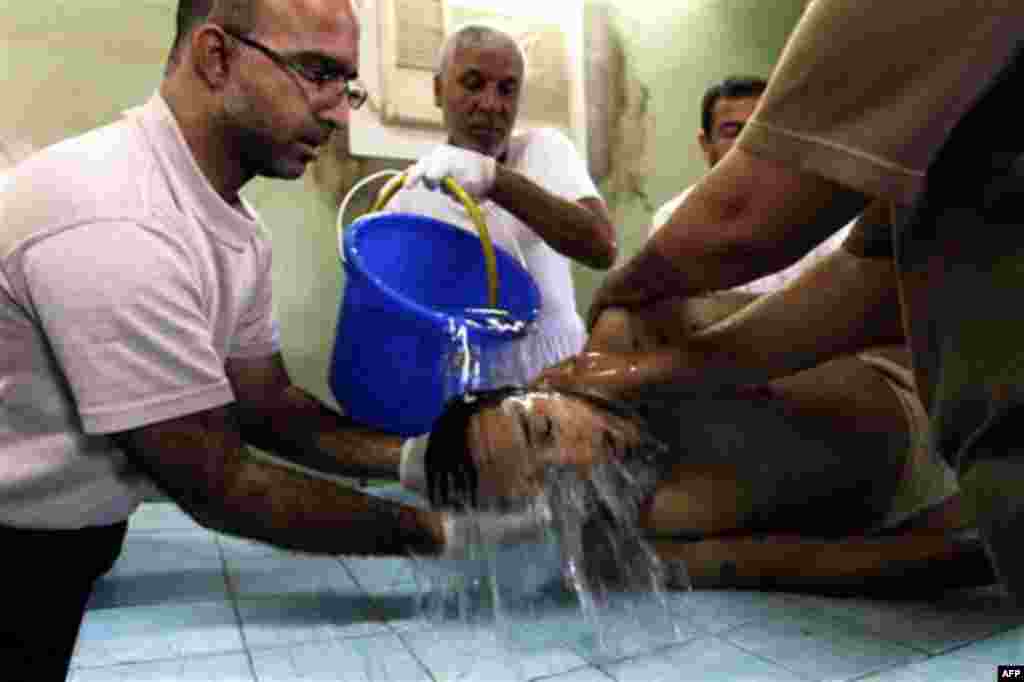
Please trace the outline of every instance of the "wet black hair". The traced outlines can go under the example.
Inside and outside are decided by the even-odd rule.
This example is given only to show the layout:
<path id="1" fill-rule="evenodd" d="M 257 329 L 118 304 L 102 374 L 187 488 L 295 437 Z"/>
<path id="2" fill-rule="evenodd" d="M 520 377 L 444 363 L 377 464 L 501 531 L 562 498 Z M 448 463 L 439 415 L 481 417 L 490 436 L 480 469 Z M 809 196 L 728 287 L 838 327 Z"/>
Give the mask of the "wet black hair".
<path id="1" fill-rule="evenodd" d="M 714 107 L 720 98 L 730 99 L 756 97 L 761 95 L 766 89 L 768 84 L 766 79 L 756 76 L 730 76 L 710 86 L 703 95 L 701 109 L 701 125 L 705 135 L 708 139 L 712 139 L 712 134 Z"/>
<path id="2" fill-rule="evenodd" d="M 472 458 L 469 436 L 470 424 L 474 415 L 486 409 L 497 407 L 506 399 L 538 392 L 574 398 L 599 410 L 634 424 L 640 432 L 639 441 L 626 452 L 626 459 L 640 459 L 646 464 L 653 464 L 655 470 L 660 471 L 664 458 L 659 456 L 669 448 L 651 433 L 641 412 L 622 402 L 591 393 L 560 389 L 535 389 L 519 386 L 506 386 L 500 388 L 471 392 L 450 400 L 432 428 L 424 455 L 429 497 L 434 504 L 458 507 L 477 506 L 478 473 Z"/>

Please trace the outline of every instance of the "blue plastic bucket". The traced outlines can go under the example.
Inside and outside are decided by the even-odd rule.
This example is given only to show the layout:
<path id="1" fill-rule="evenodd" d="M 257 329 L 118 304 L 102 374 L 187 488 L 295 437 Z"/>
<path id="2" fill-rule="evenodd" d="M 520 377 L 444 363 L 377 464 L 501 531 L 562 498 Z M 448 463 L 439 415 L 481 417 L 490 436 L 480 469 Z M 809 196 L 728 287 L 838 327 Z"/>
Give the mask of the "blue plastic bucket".
<path id="1" fill-rule="evenodd" d="M 451 353 L 460 348 L 472 349 L 486 378 L 491 361 L 502 346 L 523 335 L 536 317 L 542 301 L 534 279 L 516 259 L 502 248 L 494 248 L 499 308 L 509 312 L 507 320 L 519 323 L 491 328 L 477 310 L 490 308 L 488 275 L 480 238 L 454 225 L 424 216 L 402 213 L 371 213 L 354 221 L 343 234 L 343 261 L 347 277 L 331 362 L 329 384 L 334 395 L 350 417 L 376 428 L 408 437 L 428 432 L 452 392 Z"/>

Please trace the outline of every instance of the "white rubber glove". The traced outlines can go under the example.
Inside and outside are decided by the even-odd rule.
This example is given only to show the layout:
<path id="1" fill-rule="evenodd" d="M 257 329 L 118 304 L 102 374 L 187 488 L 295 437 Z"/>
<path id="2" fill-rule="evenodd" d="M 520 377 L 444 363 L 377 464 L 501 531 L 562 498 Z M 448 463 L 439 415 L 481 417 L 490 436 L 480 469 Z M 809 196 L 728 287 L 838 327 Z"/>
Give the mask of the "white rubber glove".
<path id="1" fill-rule="evenodd" d="M 403 443 L 401 450 L 400 469 L 400 484 L 405 488 L 425 496 L 428 494 L 425 467 L 425 454 L 430 435 L 429 433 L 406 439 Z"/>
<path id="2" fill-rule="evenodd" d="M 495 159 L 473 151 L 444 144 L 437 147 L 411 167 L 406 173 L 406 187 L 411 187 L 420 182 L 429 189 L 439 189 L 443 178 L 450 177 L 469 194 L 475 198 L 485 197 L 493 188 L 496 176 L 497 166 Z"/>
<path id="3" fill-rule="evenodd" d="M 471 514 L 461 513 L 444 513 L 445 547 L 442 557 L 456 559 L 471 557 L 473 547 L 493 545 L 508 545 L 539 541 L 544 538 L 545 530 L 551 521 L 542 514 L 533 508 L 523 512 L 509 513 L 479 512 Z"/>

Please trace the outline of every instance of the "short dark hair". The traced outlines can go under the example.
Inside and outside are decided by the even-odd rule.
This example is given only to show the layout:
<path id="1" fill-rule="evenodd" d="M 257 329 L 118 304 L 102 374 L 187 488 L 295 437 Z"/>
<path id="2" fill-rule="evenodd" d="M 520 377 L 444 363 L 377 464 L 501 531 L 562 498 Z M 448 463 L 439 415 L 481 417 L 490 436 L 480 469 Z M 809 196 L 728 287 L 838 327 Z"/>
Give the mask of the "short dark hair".
<path id="1" fill-rule="evenodd" d="M 714 107 L 720 98 L 739 98 L 758 97 L 764 92 L 768 84 L 766 79 L 755 76 L 731 76 L 710 86 L 705 92 L 702 100 L 701 123 L 704 134 L 710 139 L 712 135 L 712 131 Z"/>
<path id="2" fill-rule="evenodd" d="M 209 15 L 213 8 L 214 0 L 179 0 L 176 16 L 176 30 L 171 50 L 173 55 L 179 50 L 181 45 L 194 28 L 203 22 Z"/>
<path id="3" fill-rule="evenodd" d="M 169 57 L 168 70 L 176 63 L 182 46 L 194 29 L 209 19 L 214 15 L 217 21 L 229 28 L 245 33 L 252 29 L 257 0 L 179 0 L 176 16 L 176 30 Z"/>

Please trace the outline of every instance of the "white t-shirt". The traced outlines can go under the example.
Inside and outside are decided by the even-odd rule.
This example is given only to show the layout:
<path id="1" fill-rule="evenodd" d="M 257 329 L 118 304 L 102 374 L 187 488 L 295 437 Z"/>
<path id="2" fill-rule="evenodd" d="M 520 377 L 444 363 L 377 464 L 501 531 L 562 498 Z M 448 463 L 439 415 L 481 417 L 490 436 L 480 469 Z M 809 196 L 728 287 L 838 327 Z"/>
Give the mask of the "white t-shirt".
<path id="1" fill-rule="evenodd" d="M 54 145 L 23 162 L 11 174 L 0 198 L 0 452 L 0 523 L 30 528 L 74 528 L 115 523 L 127 518 L 151 486 L 105 435 L 224 405 L 235 399 L 224 370 L 227 357 L 270 356 L 281 348 L 271 308 L 270 245 L 250 207 L 235 211 L 214 191 L 196 164 L 165 101 L 159 95 L 113 124 Z"/>
<path id="2" fill-rule="evenodd" d="M 585 327 L 576 309 L 574 290 L 569 259 L 555 251 L 527 225 L 492 201 L 486 199 L 480 205 L 494 243 L 522 260 L 538 285 L 542 301 L 542 307 L 536 327 L 530 335 L 509 345 L 508 352 L 503 354 L 498 380 L 503 383 L 525 384 L 543 369 L 581 351 L 586 338 Z M 600 196 L 585 164 L 568 138 L 556 129 L 543 128 L 517 133 L 510 138 L 506 166 L 522 174 L 551 193 L 571 201 Z M 432 217 L 457 225 L 476 234 L 472 221 L 461 204 L 444 193 L 419 186 L 399 191 L 386 207 L 388 211 L 415 213 Z"/>
<path id="3" fill-rule="evenodd" d="M 853 224 L 852 222 L 839 230 L 826 240 L 814 248 L 798 261 L 782 271 L 768 275 L 735 288 L 732 290 L 758 294 L 766 294 L 780 289 L 817 261 L 840 247 L 849 233 Z M 664 203 L 654 214 L 648 237 L 649 238 L 669 220 L 676 209 L 682 203 L 692 190 L 692 185 L 675 197 Z"/>

